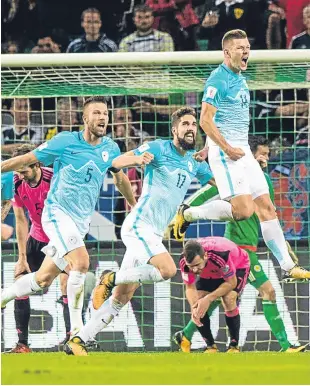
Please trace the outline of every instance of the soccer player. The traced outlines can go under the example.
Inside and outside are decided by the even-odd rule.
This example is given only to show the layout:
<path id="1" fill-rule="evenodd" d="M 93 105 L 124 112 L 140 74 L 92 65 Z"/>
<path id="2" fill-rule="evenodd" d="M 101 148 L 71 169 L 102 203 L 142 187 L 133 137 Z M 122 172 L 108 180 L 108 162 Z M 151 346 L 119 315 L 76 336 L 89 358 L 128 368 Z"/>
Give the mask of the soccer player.
<path id="1" fill-rule="evenodd" d="M 13 181 L 13 175 L 12 171 L 7 173 L 2 173 L 1 176 L 1 240 L 4 241 L 8 239 L 12 236 L 13 232 L 13 227 L 3 223 L 8 214 L 10 210 L 12 205 L 11 200 L 14 196 Z"/>
<path id="2" fill-rule="evenodd" d="M 276 302 L 276 296 L 275 291 L 264 270 L 258 259 L 256 252 L 259 241 L 259 219 L 255 213 L 249 219 L 241 221 L 233 221 L 227 223 L 224 236 L 236 244 L 247 252 L 249 256 L 251 265 L 248 280 L 249 283 L 256 288 L 262 298 L 263 311 L 266 319 L 274 335 L 278 341 L 283 351 L 290 352 L 297 352 L 304 351 L 306 346 L 294 346 L 289 342 L 283 321 L 280 315 Z M 196 193 L 191 201 L 184 205 L 183 213 L 186 219 L 191 219 L 183 224 L 182 231 L 184 234 L 191 221 L 199 219 L 203 219 L 203 205 L 211 201 L 218 196 L 218 191 L 216 187 L 202 188 Z M 249 136 L 249 146 L 255 158 L 262 168 L 266 168 L 269 157 L 269 148 L 267 139 L 260 136 Z M 195 325 L 191 320 L 183 330 L 176 333 L 174 337 L 175 342 L 179 345 L 182 351 L 186 352 L 190 352 L 191 340 L 196 329 Z M 270 178 L 267 173 L 264 173 L 269 189 L 271 199 L 274 200 L 274 190 Z M 218 304 L 214 304 L 211 311 L 209 309 L 209 317 Z M 292 252 L 294 260 L 298 258 Z"/>
<path id="3" fill-rule="evenodd" d="M 15 194 L 12 201 L 16 222 L 16 234 L 18 246 L 18 260 L 15 269 L 14 276 L 15 280 L 28 273 L 37 271 L 40 267 L 45 257 L 44 253 L 40 250 L 48 244 L 49 240 L 42 228 L 41 218 L 45 200 L 49 191 L 53 173 L 52 169 L 41 167 L 39 161 L 33 164 L 18 170 L 14 176 L 14 188 Z M 14 308 L 14 313 L 18 338 L 18 342 L 14 348 L 9 352 L 13 353 L 27 353 L 31 351 L 28 345 L 28 328 L 30 317 L 30 302 L 28 296 L 23 296 L 15 299 Z M 13 153 L 13 157 L 24 155 L 35 149 L 35 145 L 25 144 L 16 148 Z M 68 312 L 64 312 L 64 318 L 67 333 L 70 333 L 70 322 Z M 29 232 L 28 221 L 25 214 L 24 208 L 27 209 L 31 223 L 32 224 Z M 66 297 L 66 292 L 63 292 L 63 297 Z M 66 273 L 59 276 L 62 278 Z"/>
<path id="4" fill-rule="evenodd" d="M 116 143 L 105 135 L 109 119 L 107 103 L 103 97 L 95 96 L 89 98 L 84 102 L 83 111 L 84 131 L 78 132 L 62 132 L 43 144 L 33 151 L 27 154 L 13 158 L 2 163 L 2 171 L 18 170 L 27 166 L 40 162 L 46 165 L 54 164 L 54 175 L 42 214 L 42 223 L 43 229 L 50 241 L 43 251 L 46 255 L 43 263 L 37 272 L 30 273 L 15 281 L 13 285 L 3 290 L 2 297 L 2 307 L 15 298 L 31 294 L 49 286 L 56 277 L 70 265 L 70 271 L 67 286 L 68 303 L 70 314 L 71 332 L 78 330 L 83 326 L 82 315 L 83 297 L 85 276 L 89 265 L 89 256 L 83 240 L 89 229 L 90 220 L 95 208 L 106 172 L 111 168 L 113 159 L 121 153 Z M 136 204 L 127 176 L 119 169 L 112 169 L 116 185 L 132 207 Z M 137 157 L 137 162 L 143 163 L 144 157 Z"/>
<path id="5" fill-rule="evenodd" d="M 250 45 L 246 33 L 241 30 L 233 30 L 226 33 L 222 40 L 224 62 L 212 72 L 206 82 L 202 103 L 200 122 L 201 127 L 207 135 L 207 139 L 209 163 L 215 179 L 221 199 L 205 205 L 204 211 L 210 220 L 243 220 L 248 218 L 255 212 L 258 216 L 263 237 L 266 244 L 278 261 L 281 267 L 286 273 L 286 277 L 298 279 L 310 279 L 310 272 L 300 267 L 294 263 L 289 253 L 280 224 L 270 197 L 267 183 L 262 171 L 252 154 L 248 144 L 249 114 L 250 95 L 246 81 L 240 72 L 246 70 L 250 52 Z M 207 147 L 199 154 L 206 157 Z"/>
<path id="6" fill-rule="evenodd" d="M 196 240 L 190 240 L 185 244 L 180 263 L 180 267 L 183 280 L 186 286 L 186 296 L 191 307 L 192 315 L 192 320 L 198 327 L 201 334 L 205 339 L 207 344 L 207 348 L 206 352 L 214 352 L 218 351 L 210 328 L 210 320 L 208 312 L 210 305 L 219 298 L 222 298 L 226 318 L 226 322 L 230 333 L 230 341 L 227 352 L 240 352 L 239 348 L 240 316 L 237 301 L 246 283 L 248 277 L 250 266 L 248 254 L 234 243 L 222 237 L 207 237 Z M 197 274 L 199 278 L 195 284 Z"/>
<path id="7" fill-rule="evenodd" d="M 93 304 L 95 311 L 91 319 L 78 334 L 69 341 L 65 349 L 68 354 L 81 355 L 87 355 L 84 343 L 108 325 L 121 309 L 132 297 L 135 291 L 141 283 L 154 283 L 164 281 L 176 275 L 176 265 L 162 242 L 164 231 L 174 215 L 178 206 L 184 198 L 193 178 L 197 177 L 204 186 L 212 177 L 210 170 L 206 162 L 199 163 L 193 157 L 197 130 L 196 113 L 191 107 L 183 107 L 172 114 L 171 121 L 173 140 L 158 140 L 149 142 L 115 159 L 112 164 L 115 168 L 128 167 L 136 164 L 138 157 L 145 154 L 149 162 L 145 170 L 142 193 L 137 204 L 125 219 L 121 231 L 122 240 L 126 246 L 126 250 L 120 270 L 116 272 L 103 273 L 99 284 L 93 292 Z M 114 286 L 113 295 L 109 297 Z"/>

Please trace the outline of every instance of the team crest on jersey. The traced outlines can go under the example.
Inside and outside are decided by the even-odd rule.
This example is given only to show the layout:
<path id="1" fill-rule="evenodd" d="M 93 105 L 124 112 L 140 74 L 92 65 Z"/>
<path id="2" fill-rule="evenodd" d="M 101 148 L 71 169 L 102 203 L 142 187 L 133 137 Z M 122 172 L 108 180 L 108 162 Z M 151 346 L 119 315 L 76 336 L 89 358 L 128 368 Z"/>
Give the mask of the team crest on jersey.
<path id="1" fill-rule="evenodd" d="M 254 268 L 255 273 L 256 272 L 260 272 L 261 270 L 261 269 L 260 265 L 255 265 Z"/>
<path id="2" fill-rule="evenodd" d="M 229 271 L 229 267 L 230 266 L 226 265 L 223 267 L 222 268 L 223 273 L 227 273 Z"/>
<path id="3" fill-rule="evenodd" d="M 188 168 L 191 173 L 193 169 L 193 166 L 191 162 L 192 161 L 188 161 Z"/>
<path id="4" fill-rule="evenodd" d="M 103 151 L 102 154 L 102 158 L 104 162 L 107 162 L 109 158 L 109 153 L 105 151 Z"/>

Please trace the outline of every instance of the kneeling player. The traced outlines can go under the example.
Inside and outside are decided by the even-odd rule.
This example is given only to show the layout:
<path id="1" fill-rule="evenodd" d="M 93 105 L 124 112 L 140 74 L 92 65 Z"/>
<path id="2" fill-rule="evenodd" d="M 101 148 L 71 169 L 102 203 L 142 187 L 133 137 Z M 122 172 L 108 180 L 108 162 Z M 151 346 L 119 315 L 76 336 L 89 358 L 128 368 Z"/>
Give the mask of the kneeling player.
<path id="1" fill-rule="evenodd" d="M 207 237 L 196 240 L 189 240 L 185 245 L 182 257 L 180 261 L 180 266 L 183 280 L 186 285 L 186 295 L 191 307 L 193 320 L 207 344 L 207 348 L 206 352 L 216 352 L 217 350 L 210 328 L 210 319 L 207 312 L 213 302 L 222 297 L 226 317 L 226 321 L 230 336 L 230 342 L 227 352 L 239 352 L 238 346 L 240 326 L 240 318 L 237 300 L 245 285 L 248 277 L 250 265 L 249 259 L 247 253 L 232 242 L 222 237 Z M 176 335 L 177 344 L 180 344 L 179 339 L 182 339 L 182 335 Z M 199 275 L 199 278 L 195 285 L 195 275 Z M 188 351 L 190 351 L 190 344 Z"/>

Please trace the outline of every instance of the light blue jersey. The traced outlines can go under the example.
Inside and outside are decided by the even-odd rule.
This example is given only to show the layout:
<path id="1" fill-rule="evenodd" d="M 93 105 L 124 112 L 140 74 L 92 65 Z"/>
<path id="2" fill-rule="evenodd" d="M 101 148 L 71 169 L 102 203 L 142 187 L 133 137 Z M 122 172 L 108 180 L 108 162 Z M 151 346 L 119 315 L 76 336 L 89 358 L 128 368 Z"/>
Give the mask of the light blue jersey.
<path id="1" fill-rule="evenodd" d="M 188 152 L 183 156 L 179 153 L 171 140 L 156 140 L 145 144 L 133 151 L 137 156 L 147 151 L 155 156 L 150 164 L 146 166 L 141 197 L 136 205 L 128 216 L 128 220 L 135 227 L 143 226 L 143 224 L 147 224 L 154 229 L 155 234 L 162 236 L 170 222 L 176 213 L 178 206 L 183 202 L 186 193 L 192 181 L 196 176 L 204 186 L 212 177 L 212 173 L 207 163 L 203 162 L 199 163 L 193 157 L 194 150 Z"/>
<path id="2" fill-rule="evenodd" d="M 249 115 L 250 93 L 244 76 L 235 73 L 224 64 L 221 64 L 218 68 L 213 71 L 206 82 L 202 101 L 212 105 L 217 108 L 214 120 L 217 127 L 226 140 L 230 143 L 241 145 L 248 145 Z"/>
<path id="3" fill-rule="evenodd" d="M 10 200 L 13 198 L 14 194 L 14 190 L 13 177 L 14 177 L 13 172 L 7 172 L 1 174 L 1 200 Z"/>
<path id="4" fill-rule="evenodd" d="M 57 135 L 33 151 L 37 159 L 45 165 L 49 165 L 54 163 L 54 174 L 45 205 L 49 218 L 53 221 L 54 210 L 58 208 L 70 216 L 74 221 L 82 235 L 88 233 L 91 216 L 95 208 L 103 182 L 105 175 L 112 164 L 113 159 L 121 154 L 118 145 L 111 139 L 103 136 L 102 141 L 99 145 L 93 146 L 86 142 L 83 136 L 83 132 L 64 132 Z"/>

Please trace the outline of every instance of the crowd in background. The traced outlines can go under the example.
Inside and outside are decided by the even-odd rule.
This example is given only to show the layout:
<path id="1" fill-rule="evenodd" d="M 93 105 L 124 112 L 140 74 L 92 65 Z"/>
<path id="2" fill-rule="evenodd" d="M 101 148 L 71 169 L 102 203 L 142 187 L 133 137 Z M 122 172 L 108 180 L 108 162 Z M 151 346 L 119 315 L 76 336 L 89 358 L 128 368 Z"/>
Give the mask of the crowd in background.
<path id="1" fill-rule="evenodd" d="M 221 38 L 227 30 L 238 28 L 246 31 L 253 49 L 310 48 L 310 6 L 308 0 L 112 0 L 3 0 L 1 4 L 2 32 L 2 53 L 51 53 L 68 52 L 72 53 L 83 52 L 138 52 L 202 50 L 221 50 Z"/>
<path id="2" fill-rule="evenodd" d="M 248 34 L 252 49 L 310 49 L 310 0 L 112 0 L 3 0 L 1 4 L 2 10 L 2 53 L 72 53 L 95 52 L 145 52 L 204 50 L 220 50 L 222 37 L 227 30 L 238 28 L 245 30 Z M 9 157 L 19 143 L 30 142 L 38 145 L 63 131 L 79 131 L 83 128 L 82 112 L 83 98 L 78 97 L 2 99 L 2 154 Z M 122 152 L 130 150 L 147 141 L 160 137 L 168 138 L 170 134 L 170 114 L 184 104 L 194 106 L 199 114 L 201 94 L 188 92 L 183 95 L 160 95 L 113 97 L 109 99 L 110 119 L 108 133 L 118 144 Z M 291 147 L 309 147 L 309 90 L 305 88 L 298 90 L 265 90 L 252 91 L 250 111 L 251 116 L 250 133 L 266 135 L 271 142 L 271 150 L 275 153 Z M 133 181 L 141 181 L 141 170 L 135 169 L 130 171 L 134 189 L 138 195 L 142 185 Z M 124 204 L 121 200 L 116 204 L 115 213 L 123 213 Z M 198 137 L 197 148 L 203 147 L 204 139 Z M 115 224 L 122 224 L 124 214 L 120 214 L 120 219 L 115 218 Z"/>

